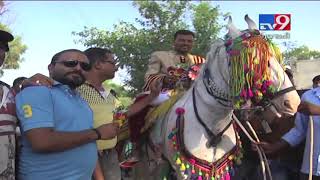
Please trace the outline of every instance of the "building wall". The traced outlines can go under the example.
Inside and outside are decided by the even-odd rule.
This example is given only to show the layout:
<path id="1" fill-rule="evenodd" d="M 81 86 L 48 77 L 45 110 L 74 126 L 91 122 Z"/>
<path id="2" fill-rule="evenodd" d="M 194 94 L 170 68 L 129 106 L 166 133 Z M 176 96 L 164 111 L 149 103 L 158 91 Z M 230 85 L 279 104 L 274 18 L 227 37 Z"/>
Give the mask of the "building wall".
<path id="1" fill-rule="evenodd" d="M 320 74 L 320 59 L 316 59 L 312 60 L 300 60 L 295 63 L 295 65 L 292 70 L 293 70 L 294 79 L 295 83 L 297 89 L 304 89 L 311 88 L 312 86 L 312 78 L 315 76 Z"/>

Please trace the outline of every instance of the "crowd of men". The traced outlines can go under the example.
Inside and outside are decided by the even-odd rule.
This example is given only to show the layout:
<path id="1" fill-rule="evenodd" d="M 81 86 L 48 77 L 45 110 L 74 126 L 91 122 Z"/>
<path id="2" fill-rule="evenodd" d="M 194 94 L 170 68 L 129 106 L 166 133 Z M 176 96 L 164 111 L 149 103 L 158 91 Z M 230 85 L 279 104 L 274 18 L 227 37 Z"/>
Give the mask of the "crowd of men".
<path id="1" fill-rule="evenodd" d="M 69 49 L 56 53 L 48 66 L 50 77 L 38 74 L 29 78 L 23 77 L 17 78 L 12 88 L 0 80 L 0 96 L 1 100 L 0 113 L 0 179 L 9 180 L 19 179 L 24 180 L 62 179 L 97 180 L 111 179 L 120 180 L 121 176 L 118 154 L 115 150 L 119 128 L 119 123 L 113 121 L 113 112 L 116 107 L 116 96 L 103 86 L 103 82 L 113 78 L 117 69 L 117 63 L 112 52 L 104 48 L 93 47 L 83 51 L 75 49 Z M 159 100 L 161 89 L 172 89 L 177 79 L 167 73 L 167 68 L 181 63 L 189 65 L 204 63 L 204 58 L 190 54 L 195 36 L 193 32 L 186 30 L 180 30 L 175 33 L 173 40 L 173 51 L 156 51 L 151 56 L 145 78 L 144 94 L 135 103 L 130 106 L 126 114 L 130 121 L 131 138 L 136 148 L 139 138 L 140 129 L 144 125 L 135 117 L 154 102 Z M 300 109 L 301 113 L 296 114 L 296 125 L 276 143 L 270 143 L 264 142 L 260 143 L 267 153 L 273 153 L 281 149 L 296 145 L 307 137 L 308 142 L 308 127 L 309 114 L 313 114 L 315 128 L 319 129 L 320 101 L 320 89 L 319 84 L 320 76 L 313 79 L 314 88 L 303 94 Z M 3 65 L 10 43 L 14 38 L 10 33 L 0 30 L 0 65 Z M 320 160 L 319 131 L 315 131 L 315 145 L 313 174 L 315 180 L 320 178 Z M 308 172 L 308 155 L 306 150 L 301 168 L 302 178 L 306 179 Z M 310 146 L 307 142 L 306 148 Z"/>

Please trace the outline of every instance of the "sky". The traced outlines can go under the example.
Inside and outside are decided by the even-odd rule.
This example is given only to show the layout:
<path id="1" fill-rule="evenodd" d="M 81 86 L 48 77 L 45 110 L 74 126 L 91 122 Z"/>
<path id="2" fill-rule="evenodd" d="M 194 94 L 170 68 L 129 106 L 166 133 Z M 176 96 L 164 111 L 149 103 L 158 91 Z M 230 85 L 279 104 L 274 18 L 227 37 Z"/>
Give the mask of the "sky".
<path id="1" fill-rule="evenodd" d="M 65 49 L 74 48 L 83 50 L 87 49 L 80 44 L 75 44 L 74 40 L 79 39 L 70 33 L 74 31 L 78 32 L 83 30 L 84 26 L 102 29 L 112 30 L 113 25 L 119 23 L 120 21 L 135 22 L 135 19 L 140 17 L 138 10 L 133 6 L 131 1 L 9 1 L 7 6 L 9 10 L 1 19 L 1 22 L 8 25 L 15 35 L 21 36 L 23 43 L 27 45 L 28 49 L 23 55 L 24 61 L 20 64 L 20 68 L 16 70 L 4 70 L 4 74 L 0 79 L 10 85 L 16 77 L 23 76 L 29 77 L 36 73 L 48 74 L 47 66 L 55 53 Z M 243 19 L 246 13 L 258 24 L 259 20 L 259 14 L 291 14 L 291 20 L 290 41 L 296 42 L 299 45 L 306 45 L 312 49 L 320 50 L 320 37 L 317 33 L 320 28 L 320 24 L 317 20 L 320 16 L 320 1 L 211 1 L 212 5 L 219 5 L 220 12 L 225 13 L 230 12 L 234 23 L 239 29 L 246 29 L 247 25 Z M 120 84 L 125 73 L 123 70 L 117 73 L 114 81 Z M 285 40 L 276 40 L 280 45 Z M 226 21 L 220 22 L 226 24 Z M 225 33 L 225 29 L 221 34 Z"/>

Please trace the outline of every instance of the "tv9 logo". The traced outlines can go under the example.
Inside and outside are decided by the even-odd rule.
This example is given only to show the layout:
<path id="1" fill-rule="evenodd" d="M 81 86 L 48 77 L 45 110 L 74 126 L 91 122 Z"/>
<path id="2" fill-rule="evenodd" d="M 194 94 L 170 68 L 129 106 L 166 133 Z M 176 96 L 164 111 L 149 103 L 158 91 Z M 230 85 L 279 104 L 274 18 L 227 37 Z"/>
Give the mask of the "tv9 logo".
<path id="1" fill-rule="evenodd" d="M 268 31 L 290 31 L 291 29 L 291 15 L 289 14 L 259 14 L 259 30 Z"/>

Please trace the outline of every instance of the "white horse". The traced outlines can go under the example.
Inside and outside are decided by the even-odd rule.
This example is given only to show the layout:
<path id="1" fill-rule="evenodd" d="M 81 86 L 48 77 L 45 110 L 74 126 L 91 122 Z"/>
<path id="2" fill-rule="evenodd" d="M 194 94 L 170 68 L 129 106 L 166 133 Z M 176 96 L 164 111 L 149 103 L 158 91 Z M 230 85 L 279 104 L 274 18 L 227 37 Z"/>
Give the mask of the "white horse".
<path id="1" fill-rule="evenodd" d="M 236 129 L 232 122 L 232 114 L 236 103 L 240 102 L 241 108 L 253 108 L 257 106 L 263 106 L 267 113 L 267 118 L 271 119 L 275 116 L 281 116 L 292 115 L 296 112 L 300 99 L 292 84 L 280 65 L 272 48 L 266 49 L 271 52 L 269 56 L 264 56 L 261 48 L 255 46 L 251 47 L 255 54 L 261 57 L 270 59 L 259 59 L 261 64 L 263 60 L 267 65 L 264 75 L 269 77 L 269 81 L 274 90 L 272 95 L 262 94 L 263 100 L 256 101 L 249 97 L 244 101 L 239 101 L 236 97 L 240 97 L 240 90 L 247 86 L 247 82 L 252 83 L 258 79 L 254 79 L 249 82 L 249 76 L 242 79 L 236 75 L 245 74 L 246 69 L 242 68 L 244 72 L 236 72 L 232 67 L 240 63 L 241 59 L 237 62 L 231 62 L 237 59 L 230 58 L 238 49 L 241 54 L 244 49 L 242 46 L 250 46 L 250 44 L 242 43 L 248 41 L 252 38 L 257 38 L 257 41 L 265 44 L 269 44 L 256 29 L 253 21 L 246 16 L 246 20 L 249 26 L 248 31 L 239 31 L 233 26 L 230 17 L 228 26 L 229 30 L 228 36 L 230 41 L 217 40 L 213 43 L 209 52 L 206 58 L 206 62 L 202 67 L 199 77 L 195 81 L 192 86 L 174 105 L 162 121 L 157 121 L 150 134 L 150 138 L 153 144 L 160 145 L 158 150 L 168 160 L 173 168 L 176 172 L 179 179 L 219 179 L 229 180 L 232 176 L 235 164 L 240 161 L 241 156 L 241 143 L 239 140 Z M 234 46 L 240 43 L 240 50 Z M 150 177 L 146 179 L 158 179 L 158 177 Z M 253 62 L 245 62 L 252 65 Z M 243 83 L 236 81 L 244 81 Z"/>

